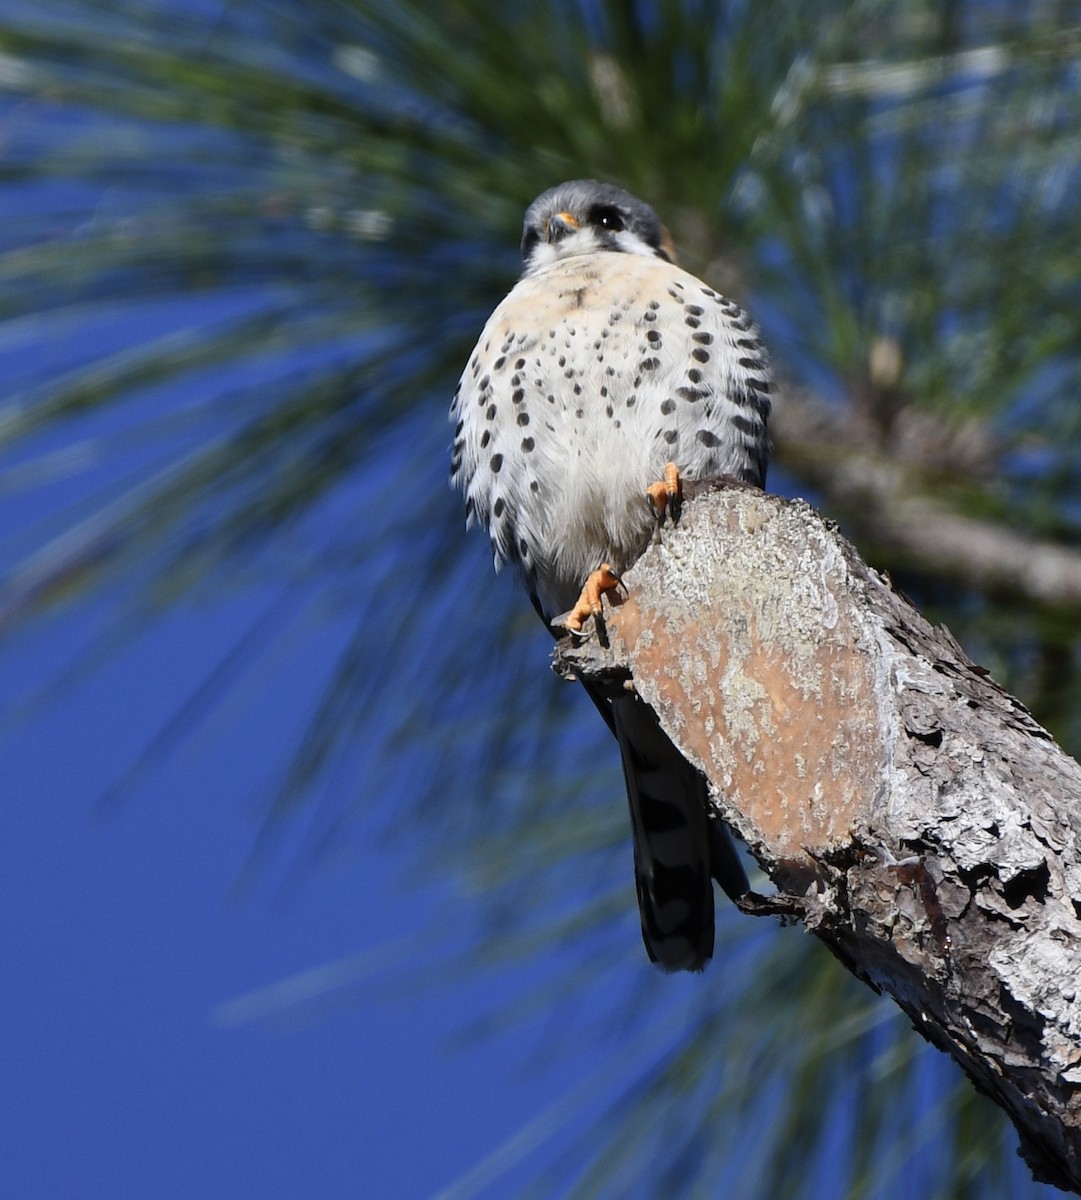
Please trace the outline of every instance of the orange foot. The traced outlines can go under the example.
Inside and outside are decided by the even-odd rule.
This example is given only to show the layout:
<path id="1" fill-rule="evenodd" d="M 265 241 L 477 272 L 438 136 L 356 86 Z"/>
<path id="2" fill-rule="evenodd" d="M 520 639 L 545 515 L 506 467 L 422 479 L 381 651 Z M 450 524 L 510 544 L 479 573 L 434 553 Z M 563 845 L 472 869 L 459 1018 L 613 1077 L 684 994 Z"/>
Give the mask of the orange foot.
<path id="1" fill-rule="evenodd" d="M 617 593 L 623 582 L 607 562 L 590 574 L 573 609 L 562 618 L 560 623 L 573 633 L 580 633 L 586 618 L 599 616 L 602 611 L 602 599 L 605 594 Z"/>
<path id="2" fill-rule="evenodd" d="M 671 516 L 673 523 L 677 523 L 681 514 L 682 502 L 682 483 L 679 470 L 675 463 L 669 461 L 665 467 L 664 479 L 650 484 L 645 490 L 656 514 L 658 523 L 662 525 L 667 511 Z"/>

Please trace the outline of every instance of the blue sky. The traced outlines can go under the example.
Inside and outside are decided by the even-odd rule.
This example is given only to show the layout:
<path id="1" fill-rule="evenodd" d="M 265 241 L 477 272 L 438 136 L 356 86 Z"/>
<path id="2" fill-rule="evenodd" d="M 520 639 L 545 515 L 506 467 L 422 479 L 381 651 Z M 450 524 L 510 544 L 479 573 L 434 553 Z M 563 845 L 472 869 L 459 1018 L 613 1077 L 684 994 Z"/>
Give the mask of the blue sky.
<path id="1" fill-rule="evenodd" d="M 339 871 L 308 876 L 286 890 L 265 877 L 239 897 L 232 890 L 252 848 L 251 764 L 245 758 L 252 734 L 242 726 L 180 753 L 119 806 L 103 813 L 95 802 L 137 744 L 150 710 L 190 672 L 194 647 L 228 633 L 230 609 L 178 615 L 8 735 L 4 745 L 5 804 L 0 808 L 0 896 L 4 982 L 1 992 L 0 1195 L 30 1198 L 148 1196 L 158 1197 L 427 1196 L 451 1182 L 578 1078 L 583 1062 L 535 1061 L 536 1035 L 528 1026 L 455 1050 L 453 1043 L 473 1014 L 492 1001 L 493 977 L 410 992 L 409 978 L 338 991 L 332 1003 L 287 1011 L 275 1019 L 230 1024 L 228 1003 L 271 985 L 424 928 L 436 905 L 458 904 L 440 879 L 423 890 L 403 875 L 409 851 L 385 842 Z M 259 707 L 259 723 L 280 711 L 284 728 L 295 716 L 287 703 Z M 48 639 L 38 639 L 22 662 L 50 654 Z M 272 743 L 282 731 L 263 724 L 257 736 Z"/>
<path id="2" fill-rule="evenodd" d="M 113 588 L 7 638 L 0 649 L 0 1197 L 420 1197 L 436 1194 L 483 1158 L 579 1079 L 590 1053 L 579 1045 L 574 1059 L 538 1058 L 529 1025 L 458 1046 L 464 1027 L 544 969 L 534 965 L 456 982 L 403 967 L 447 956 L 434 932 L 476 917 L 446 875 L 420 874 L 414 855 L 420 838 L 386 835 L 392 808 L 352 835 L 348 855 L 313 867 L 305 856 L 304 827 L 288 827 L 270 860 L 250 870 L 268 794 L 352 624 L 346 612 L 307 622 L 142 771 L 124 775 L 257 616 L 283 591 L 270 573 L 204 591 L 141 625 L 99 664 L 87 654 L 124 602 Z M 190 381 L 43 433 L 5 460 L 1 542 L 6 570 L 69 523 L 88 497 L 207 436 L 206 419 L 173 439 L 145 440 L 137 432 L 148 411 L 176 412 L 192 397 Z M 15 387 L 78 368 L 86 359 L 191 325 L 194 305 L 121 306 L 72 315 L 69 322 L 9 324 L 1 348 L 10 404 L 20 403 Z M 339 985 L 307 1005 L 289 1002 L 329 977 Z M 219 299 L 216 316 L 251 308 L 251 296 Z M 32 473 L 60 454 L 55 481 Z M 76 670 L 66 685 L 41 693 L 48 681 Z M 21 463 L 42 486 L 19 484 Z M 73 470 L 65 456 L 82 446 L 83 461 Z M 214 386 L 225 393 L 236 381 L 227 371 Z M 362 736 L 353 757 L 376 756 Z M 366 970 L 388 950 L 391 967 Z"/>

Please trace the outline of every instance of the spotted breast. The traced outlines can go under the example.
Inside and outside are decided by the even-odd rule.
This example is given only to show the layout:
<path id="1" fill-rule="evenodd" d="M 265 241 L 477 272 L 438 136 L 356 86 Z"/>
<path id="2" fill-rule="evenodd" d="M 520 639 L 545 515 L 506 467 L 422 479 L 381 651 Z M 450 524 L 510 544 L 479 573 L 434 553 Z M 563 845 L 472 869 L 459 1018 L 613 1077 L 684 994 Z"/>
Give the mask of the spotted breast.
<path id="1" fill-rule="evenodd" d="M 762 485 L 767 455 L 768 369 L 761 342 L 750 320 L 739 307 L 670 262 L 634 255 L 599 252 L 565 259 L 522 279 L 493 313 L 463 374 L 456 402 L 459 431 L 455 460 L 471 516 L 489 528 L 496 559 L 519 564 L 541 612 L 549 620 L 572 604 L 589 572 L 604 560 L 624 570 L 647 545 L 655 521 L 644 490 L 672 460 L 688 479 L 708 479 L 726 475 Z"/>

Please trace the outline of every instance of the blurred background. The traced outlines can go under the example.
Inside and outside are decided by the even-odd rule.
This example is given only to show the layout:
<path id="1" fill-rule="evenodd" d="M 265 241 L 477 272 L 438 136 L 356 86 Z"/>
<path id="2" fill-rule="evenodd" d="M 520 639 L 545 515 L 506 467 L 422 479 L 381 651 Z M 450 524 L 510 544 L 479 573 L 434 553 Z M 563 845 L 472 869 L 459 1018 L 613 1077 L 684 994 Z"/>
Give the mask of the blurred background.
<path id="1" fill-rule="evenodd" d="M 449 398 L 480 327 L 516 277 L 521 211 L 538 192 L 567 177 L 612 179 L 650 201 L 670 226 L 685 266 L 747 305 L 763 328 L 780 382 L 771 488 L 812 500 L 1076 753 L 1080 727 L 1081 11 L 1071 3 L 630 0 L 406 3 L 359 0 L 7 0 L 0 18 L 0 940 L 0 1195 L 7 1197 L 730 1197 L 1046 1197 L 1017 1158 L 1015 1134 L 949 1063 L 803 933 L 719 911 L 717 958 L 702 977 L 662 978 L 640 947 L 619 756 L 585 698 L 548 672 L 549 638 L 448 490 Z"/>

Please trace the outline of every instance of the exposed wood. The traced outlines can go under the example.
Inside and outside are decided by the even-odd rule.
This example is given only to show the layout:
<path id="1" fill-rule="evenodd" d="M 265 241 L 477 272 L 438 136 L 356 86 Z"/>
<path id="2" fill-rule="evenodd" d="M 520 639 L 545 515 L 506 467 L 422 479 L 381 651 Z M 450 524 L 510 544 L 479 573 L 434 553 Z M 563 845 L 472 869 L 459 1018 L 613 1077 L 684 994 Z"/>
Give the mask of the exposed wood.
<path id="1" fill-rule="evenodd" d="M 707 774 L 716 808 L 743 838 L 784 897 L 778 908 L 802 911 L 802 920 L 862 979 L 893 997 L 925 1037 L 955 1058 L 978 1086 L 1006 1109 L 1020 1132 L 1023 1153 L 1038 1178 L 1081 1193 L 1081 766 L 1065 754 L 1022 706 L 968 659 L 947 630 L 934 628 L 808 505 L 741 488 L 709 491 L 687 505 L 679 528 L 669 529 L 625 577 L 630 598 L 606 616 L 607 649 L 596 639 L 556 650 L 557 670 L 639 690 L 681 751 Z"/>

